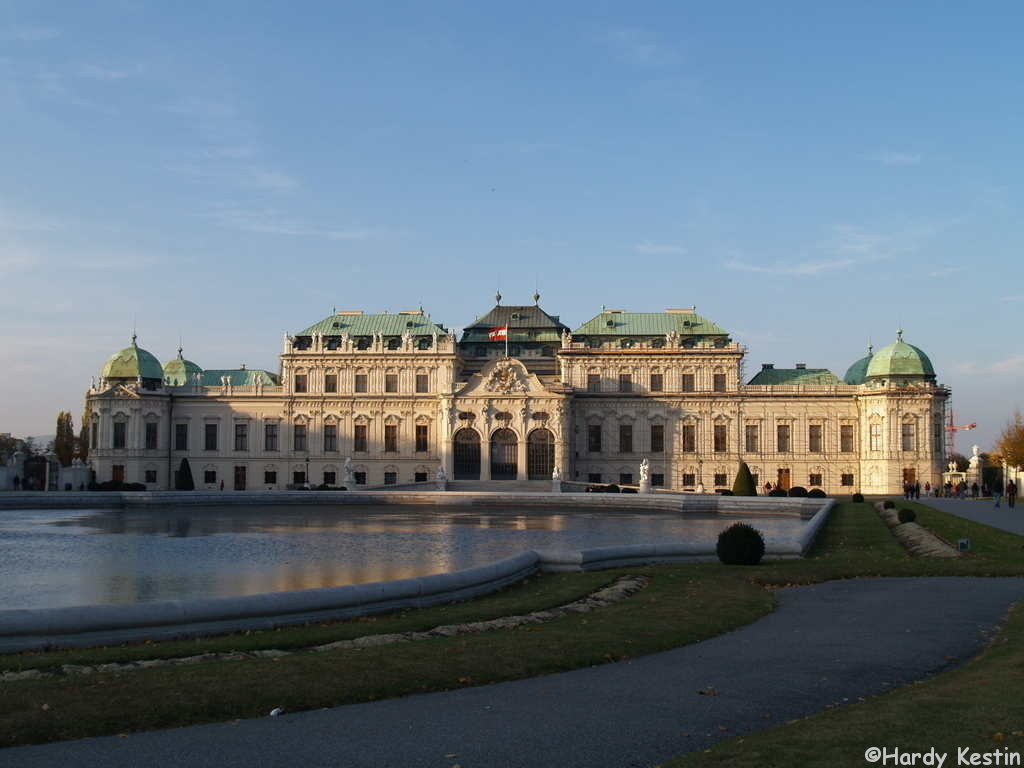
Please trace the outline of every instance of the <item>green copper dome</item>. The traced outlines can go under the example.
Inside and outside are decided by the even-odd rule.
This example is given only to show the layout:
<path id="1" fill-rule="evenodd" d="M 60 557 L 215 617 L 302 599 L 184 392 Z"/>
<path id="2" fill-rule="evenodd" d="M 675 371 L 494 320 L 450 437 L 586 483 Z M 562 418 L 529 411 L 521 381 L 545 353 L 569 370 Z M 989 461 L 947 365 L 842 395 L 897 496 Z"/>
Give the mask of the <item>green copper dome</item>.
<path id="1" fill-rule="evenodd" d="M 182 355 L 182 348 L 178 347 L 178 357 L 163 365 L 163 377 L 167 384 L 171 386 L 182 386 L 193 382 L 195 374 L 202 374 L 203 370 L 200 366 L 191 361 L 184 359 Z"/>
<path id="2" fill-rule="evenodd" d="M 868 368 L 873 358 L 873 348 L 869 346 L 868 351 L 868 355 L 856 361 L 849 367 L 842 380 L 847 384 L 852 385 L 858 385 L 863 384 L 866 377 Z"/>
<path id="3" fill-rule="evenodd" d="M 156 357 L 146 350 L 139 348 L 133 335 L 131 345 L 111 356 L 102 368 L 101 377 L 108 379 L 154 379 L 161 382 L 164 374 L 160 363 Z"/>
<path id="4" fill-rule="evenodd" d="M 867 368 L 866 377 L 895 377 L 910 376 L 932 378 L 936 377 L 929 357 L 920 349 L 902 341 L 902 331 L 900 331 L 896 342 L 881 349 L 871 360 Z"/>

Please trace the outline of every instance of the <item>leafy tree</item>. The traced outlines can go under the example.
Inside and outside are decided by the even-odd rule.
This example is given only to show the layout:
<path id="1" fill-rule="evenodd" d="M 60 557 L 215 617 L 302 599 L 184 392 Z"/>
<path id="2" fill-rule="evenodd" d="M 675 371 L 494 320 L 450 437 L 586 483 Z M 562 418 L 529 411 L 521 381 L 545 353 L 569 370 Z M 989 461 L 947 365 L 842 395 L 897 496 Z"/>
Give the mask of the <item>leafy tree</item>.
<path id="1" fill-rule="evenodd" d="M 742 461 L 733 484 L 732 492 L 734 496 L 757 496 L 757 491 L 754 482 L 752 474 L 746 462 Z"/>
<path id="2" fill-rule="evenodd" d="M 949 455 L 949 461 L 955 461 L 956 471 L 965 472 L 969 465 L 969 461 L 967 457 L 959 453 L 953 453 Z"/>
<path id="3" fill-rule="evenodd" d="M 76 443 L 76 455 L 81 461 L 86 462 L 88 458 L 90 445 L 90 430 L 91 422 L 89 413 L 87 410 L 83 413 L 80 431 Z"/>
<path id="4" fill-rule="evenodd" d="M 61 466 L 70 466 L 75 453 L 75 438 L 71 414 L 62 410 L 58 415 L 57 420 L 56 433 L 53 445 L 54 452 L 57 456 Z"/>
<path id="5" fill-rule="evenodd" d="M 1024 416 L 1018 409 L 1009 421 L 998 439 L 992 458 L 995 463 L 1005 461 L 1009 466 L 1020 467 L 1024 466 Z"/>
<path id="6" fill-rule="evenodd" d="M 9 456 L 14 454 L 18 449 L 19 440 L 18 439 L 8 435 L 0 435 L 0 456 Z"/>
<path id="7" fill-rule="evenodd" d="M 179 468 L 175 475 L 175 490 L 188 491 L 194 490 L 195 487 L 190 465 L 187 458 L 183 458 Z"/>

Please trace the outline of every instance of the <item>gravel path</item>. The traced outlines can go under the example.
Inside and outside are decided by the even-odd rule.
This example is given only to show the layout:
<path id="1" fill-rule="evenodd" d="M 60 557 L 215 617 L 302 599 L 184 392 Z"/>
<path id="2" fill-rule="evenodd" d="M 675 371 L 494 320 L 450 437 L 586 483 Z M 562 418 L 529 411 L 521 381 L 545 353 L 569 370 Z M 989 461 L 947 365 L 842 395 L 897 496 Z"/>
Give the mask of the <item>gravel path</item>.
<path id="1" fill-rule="evenodd" d="M 963 500 L 944 498 L 921 498 L 920 502 L 934 507 L 942 511 L 982 523 L 1011 532 L 1024 535 L 1024 503 L 1018 502 L 1014 508 L 1009 508 L 1005 497 L 1003 496 L 1000 507 L 996 508 L 993 501 L 989 500 L 985 501 Z"/>
<path id="2" fill-rule="evenodd" d="M 993 633 L 1012 602 L 1024 599 L 1024 579 L 890 578 L 841 581 L 777 591 L 779 610 L 749 626 L 702 643 L 629 661 L 527 680 L 276 717 L 114 737 L 0 750 L 0 766 L 251 766 L 441 767 L 516 766 L 602 767 L 648 766 L 736 735 L 774 725 L 923 678 L 976 654 Z"/>

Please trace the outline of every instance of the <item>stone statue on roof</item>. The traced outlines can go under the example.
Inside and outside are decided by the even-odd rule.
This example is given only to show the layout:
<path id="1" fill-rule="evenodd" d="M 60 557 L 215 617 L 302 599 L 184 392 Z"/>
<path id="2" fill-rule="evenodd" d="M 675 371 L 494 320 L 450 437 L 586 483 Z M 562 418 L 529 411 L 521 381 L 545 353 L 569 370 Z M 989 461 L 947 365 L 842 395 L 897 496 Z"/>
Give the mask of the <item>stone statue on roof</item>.
<path id="1" fill-rule="evenodd" d="M 572 340 L 572 333 L 567 329 L 562 331 L 561 338 L 561 345 L 562 349 L 566 349 L 570 348 Z"/>

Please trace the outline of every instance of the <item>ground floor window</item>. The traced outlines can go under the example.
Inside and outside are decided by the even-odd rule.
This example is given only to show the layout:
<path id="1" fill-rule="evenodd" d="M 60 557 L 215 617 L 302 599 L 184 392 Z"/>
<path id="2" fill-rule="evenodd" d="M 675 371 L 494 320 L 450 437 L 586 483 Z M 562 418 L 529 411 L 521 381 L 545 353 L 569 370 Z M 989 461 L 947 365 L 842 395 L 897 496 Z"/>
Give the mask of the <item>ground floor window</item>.
<path id="1" fill-rule="evenodd" d="M 714 486 L 719 487 L 727 485 L 727 474 L 721 473 L 716 473 L 714 476 Z"/>
<path id="2" fill-rule="evenodd" d="M 752 474 L 752 483 L 754 488 L 757 489 L 759 486 L 759 478 L 758 474 Z"/>
<path id="3" fill-rule="evenodd" d="M 650 477 L 651 479 L 651 485 L 654 487 L 663 487 L 665 483 L 664 482 L 664 473 L 652 473 Z"/>
<path id="4" fill-rule="evenodd" d="M 215 470 L 204 470 L 204 483 L 208 484 L 212 484 L 217 482 L 217 474 Z"/>
<path id="5" fill-rule="evenodd" d="M 354 474 L 355 480 L 356 485 L 366 485 L 367 483 L 366 472 L 355 472 Z"/>
<path id="6" fill-rule="evenodd" d="M 695 486 L 695 474 L 689 473 L 684 473 L 682 476 L 682 484 L 685 486 Z"/>
<path id="7" fill-rule="evenodd" d="M 850 474 L 841 474 L 841 485 L 851 487 L 854 485 L 854 476 L 851 472 Z"/>
<path id="8" fill-rule="evenodd" d="M 334 485 L 336 482 L 336 472 L 332 471 L 324 471 L 323 476 L 323 483 L 326 485 Z"/>
<path id="9" fill-rule="evenodd" d="M 277 471 L 265 471 L 264 476 L 264 483 L 268 485 L 273 485 L 277 483 Z"/>
<path id="10" fill-rule="evenodd" d="M 602 477 L 600 473 L 588 473 L 588 482 L 595 483 L 599 483 L 602 481 Z"/>
<path id="11" fill-rule="evenodd" d="M 145 483 L 157 483 L 157 470 L 145 470 Z"/>
<path id="12" fill-rule="evenodd" d="M 125 469 L 124 465 L 112 465 L 112 481 L 116 483 L 123 483 L 125 476 Z"/>
<path id="13" fill-rule="evenodd" d="M 619 473 L 619 485 L 631 485 L 633 482 L 633 477 L 631 473 Z"/>
<path id="14" fill-rule="evenodd" d="M 397 484 L 397 472 L 384 472 L 384 485 L 393 485 Z"/>
<path id="15" fill-rule="evenodd" d="M 414 472 L 414 482 L 420 483 L 421 482 L 427 482 L 428 478 L 428 473 L 424 472 Z"/>
<path id="16" fill-rule="evenodd" d="M 306 483 L 306 473 L 303 471 L 293 471 L 293 484 L 298 485 L 302 485 Z"/>
<path id="17" fill-rule="evenodd" d="M 809 476 L 809 486 L 822 486 L 822 474 L 811 473 Z"/>

